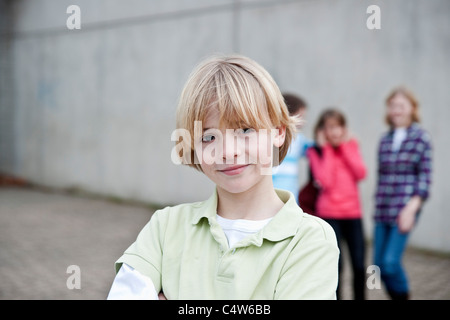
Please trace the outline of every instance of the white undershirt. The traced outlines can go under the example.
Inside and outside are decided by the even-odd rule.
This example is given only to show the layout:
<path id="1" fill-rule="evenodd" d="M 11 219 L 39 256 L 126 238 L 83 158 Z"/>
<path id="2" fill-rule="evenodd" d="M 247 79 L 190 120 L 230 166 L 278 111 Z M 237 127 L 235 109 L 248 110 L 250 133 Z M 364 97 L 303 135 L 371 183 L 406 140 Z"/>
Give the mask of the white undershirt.
<path id="1" fill-rule="evenodd" d="M 222 228 L 227 238 L 228 242 L 229 248 L 231 248 L 237 243 L 252 234 L 256 233 L 266 225 L 272 218 L 261 220 L 255 220 L 233 219 L 227 219 L 217 215 L 217 221 Z"/>
<path id="2" fill-rule="evenodd" d="M 402 143 L 405 139 L 407 135 L 407 129 L 403 127 L 401 128 L 396 128 L 394 131 L 392 147 L 392 151 L 396 152 L 399 150 Z"/>
<path id="3" fill-rule="evenodd" d="M 124 263 L 121 267 L 114 280 L 107 298 L 109 300 L 158 300 L 158 295 L 151 279 L 128 265 Z M 230 249 L 237 243 L 250 235 L 255 233 L 262 229 L 272 218 L 261 220 L 227 219 L 217 215 L 217 221 L 222 228 L 226 236 L 228 243 Z"/>

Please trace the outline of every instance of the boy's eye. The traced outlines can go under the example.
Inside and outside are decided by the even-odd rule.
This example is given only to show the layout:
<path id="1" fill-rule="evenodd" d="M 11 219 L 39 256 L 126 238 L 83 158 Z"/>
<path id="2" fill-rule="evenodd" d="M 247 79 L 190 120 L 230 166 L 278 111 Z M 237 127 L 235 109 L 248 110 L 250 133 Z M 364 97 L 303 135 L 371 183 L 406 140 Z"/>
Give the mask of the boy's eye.
<path id="1" fill-rule="evenodd" d="M 245 128 L 241 129 L 238 129 L 237 128 L 236 133 L 241 134 L 246 134 L 256 131 L 252 128 Z"/>
<path id="2" fill-rule="evenodd" d="M 202 142 L 211 142 L 215 140 L 215 136 L 210 134 L 205 134 L 207 135 L 203 135 L 202 140 Z"/>

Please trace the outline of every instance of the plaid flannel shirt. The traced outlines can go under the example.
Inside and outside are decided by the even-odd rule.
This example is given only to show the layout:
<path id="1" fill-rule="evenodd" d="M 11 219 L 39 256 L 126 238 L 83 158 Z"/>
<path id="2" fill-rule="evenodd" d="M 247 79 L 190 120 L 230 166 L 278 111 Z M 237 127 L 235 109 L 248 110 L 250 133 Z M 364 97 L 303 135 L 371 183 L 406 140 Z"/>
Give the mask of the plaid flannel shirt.
<path id="1" fill-rule="evenodd" d="M 375 221 L 394 224 L 400 211 L 413 196 L 418 195 L 424 200 L 428 199 L 431 181 L 432 165 L 432 148 L 430 135 L 420 127 L 417 123 L 413 123 L 407 130 L 407 134 L 398 151 L 392 151 L 393 135 L 393 129 L 385 134 L 380 141 L 378 155 L 378 179 L 375 200 L 376 205 L 375 216 Z"/>

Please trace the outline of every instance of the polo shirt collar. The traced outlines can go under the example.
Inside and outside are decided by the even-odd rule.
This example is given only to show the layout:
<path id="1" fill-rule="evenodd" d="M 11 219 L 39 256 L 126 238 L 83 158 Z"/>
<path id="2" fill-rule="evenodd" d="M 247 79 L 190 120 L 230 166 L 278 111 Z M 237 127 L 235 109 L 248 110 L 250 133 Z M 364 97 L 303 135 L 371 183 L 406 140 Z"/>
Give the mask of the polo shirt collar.
<path id="1" fill-rule="evenodd" d="M 217 204 L 218 200 L 217 195 L 217 190 L 215 189 L 213 193 L 208 200 L 199 203 L 197 209 L 198 207 L 198 211 L 194 216 L 192 222 L 194 224 L 198 224 L 202 218 L 206 218 L 209 219 L 215 217 L 215 216 L 217 212 Z"/>
<path id="2" fill-rule="evenodd" d="M 284 202 L 284 206 L 280 210 L 264 228 L 248 238 L 249 244 L 253 244 L 257 246 L 261 246 L 264 239 L 275 242 L 280 241 L 295 235 L 298 229 L 298 218 L 302 213 L 302 211 L 295 201 L 293 194 L 285 190 L 275 189 L 276 192 L 280 199 Z M 193 224 L 197 224 L 204 218 L 208 219 L 210 226 L 212 221 L 216 222 L 217 206 L 217 190 L 216 189 L 208 200 L 199 203 L 198 208 L 198 212 L 194 216 L 192 222 Z"/>

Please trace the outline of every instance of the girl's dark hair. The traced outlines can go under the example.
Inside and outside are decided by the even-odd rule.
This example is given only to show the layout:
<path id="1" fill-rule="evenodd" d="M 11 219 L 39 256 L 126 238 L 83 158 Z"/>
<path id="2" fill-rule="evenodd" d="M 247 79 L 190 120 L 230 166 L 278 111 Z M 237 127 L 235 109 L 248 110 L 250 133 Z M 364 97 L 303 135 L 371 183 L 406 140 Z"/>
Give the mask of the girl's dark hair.
<path id="1" fill-rule="evenodd" d="M 322 129 L 324 128 L 325 124 L 328 119 L 336 119 L 338 122 L 342 127 L 346 127 L 346 119 L 343 113 L 337 109 L 335 108 L 328 108 L 322 112 L 314 129 L 314 137 L 316 140 L 317 136 L 317 132 Z"/>

